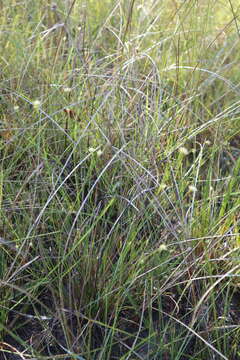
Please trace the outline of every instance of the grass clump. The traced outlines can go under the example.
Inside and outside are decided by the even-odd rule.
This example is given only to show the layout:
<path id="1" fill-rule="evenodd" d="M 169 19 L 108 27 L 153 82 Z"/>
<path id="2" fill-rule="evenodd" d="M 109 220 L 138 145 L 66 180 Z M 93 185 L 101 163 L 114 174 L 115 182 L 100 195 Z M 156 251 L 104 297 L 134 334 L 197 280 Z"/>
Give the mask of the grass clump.
<path id="1" fill-rule="evenodd" d="M 238 359 L 240 355 L 238 335 L 240 317 L 239 308 L 239 134 L 238 3 L 233 0 L 220 3 L 211 0 L 197 1 L 87 1 L 30 2 L 24 1 L 1 2 L 0 143 L 0 273 L 1 277 L 0 316 L 0 359 L 7 359 L 156 359 Z"/>

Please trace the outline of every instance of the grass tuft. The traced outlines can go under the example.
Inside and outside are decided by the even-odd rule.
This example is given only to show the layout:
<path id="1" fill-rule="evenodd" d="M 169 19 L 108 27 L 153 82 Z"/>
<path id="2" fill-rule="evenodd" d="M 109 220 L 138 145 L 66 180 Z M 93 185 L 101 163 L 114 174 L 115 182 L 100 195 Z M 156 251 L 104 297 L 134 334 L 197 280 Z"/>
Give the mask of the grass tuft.
<path id="1" fill-rule="evenodd" d="M 240 166 L 239 101 L 239 46 L 238 1 L 217 2 L 212 0 L 194 1 L 167 0 L 161 1 L 70 1 L 46 2 L 12 1 L 11 6 L 4 0 L 0 4 L 1 58 L 0 89 L 0 359 L 75 359 L 79 360 L 192 359 L 236 359 L 240 358 L 239 333 L 239 267 L 239 172 Z"/>

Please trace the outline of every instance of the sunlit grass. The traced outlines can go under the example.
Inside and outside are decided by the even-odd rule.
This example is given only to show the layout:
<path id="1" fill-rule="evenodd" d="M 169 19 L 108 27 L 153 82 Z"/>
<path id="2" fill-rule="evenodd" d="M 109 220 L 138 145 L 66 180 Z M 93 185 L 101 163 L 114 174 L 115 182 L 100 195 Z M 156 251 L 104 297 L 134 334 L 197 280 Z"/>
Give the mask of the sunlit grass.
<path id="1" fill-rule="evenodd" d="M 0 343 L 3 359 L 15 352 L 23 359 L 144 359 L 236 359 L 240 352 L 238 337 L 239 327 L 239 166 L 239 39 L 238 18 L 239 6 L 237 1 L 111 1 L 64 1 L 48 4 L 44 1 L 33 2 L 23 1 L 1 2 L 0 142 L 1 156 L 0 181 L 0 263 L 1 286 L 0 305 Z"/>

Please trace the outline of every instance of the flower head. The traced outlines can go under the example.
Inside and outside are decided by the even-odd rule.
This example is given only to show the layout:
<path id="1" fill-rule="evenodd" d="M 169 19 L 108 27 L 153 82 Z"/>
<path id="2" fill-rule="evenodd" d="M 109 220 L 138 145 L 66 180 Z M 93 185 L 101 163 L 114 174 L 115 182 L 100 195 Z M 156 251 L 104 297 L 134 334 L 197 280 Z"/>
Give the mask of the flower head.
<path id="1" fill-rule="evenodd" d="M 182 147 L 179 148 L 178 151 L 185 156 L 186 156 L 190 153 L 189 152 L 187 148 L 182 146 Z"/>
<path id="2" fill-rule="evenodd" d="M 194 192 L 193 193 L 198 191 L 196 186 L 192 185 L 191 186 L 190 184 L 188 188 L 190 192 Z"/>
<path id="3" fill-rule="evenodd" d="M 37 110 L 40 108 L 41 102 L 38 100 L 34 100 L 32 103 L 34 109 Z"/>

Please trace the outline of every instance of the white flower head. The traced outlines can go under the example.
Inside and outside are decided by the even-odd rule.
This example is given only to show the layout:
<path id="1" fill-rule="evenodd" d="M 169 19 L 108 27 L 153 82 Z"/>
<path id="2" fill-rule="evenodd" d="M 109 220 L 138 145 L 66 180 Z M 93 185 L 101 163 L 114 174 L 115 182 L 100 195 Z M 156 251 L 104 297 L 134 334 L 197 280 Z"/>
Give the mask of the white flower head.
<path id="1" fill-rule="evenodd" d="M 41 102 L 38 100 L 34 100 L 32 103 L 34 109 L 38 110 L 40 108 Z"/>
<path id="2" fill-rule="evenodd" d="M 64 87 L 63 90 L 63 91 L 67 93 L 72 91 L 72 88 L 68 87 Z"/>
<path id="3" fill-rule="evenodd" d="M 192 185 L 189 185 L 188 190 L 189 188 L 189 191 L 194 193 L 198 191 L 196 186 Z"/>
<path id="4" fill-rule="evenodd" d="M 102 150 L 98 150 L 97 152 L 97 156 L 100 157 L 103 153 L 103 151 Z"/>
<path id="5" fill-rule="evenodd" d="M 97 150 L 95 148 L 91 147 L 90 146 L 89 151 L 91 153 L 93 153 Z"/>
<path id="6" fill-rule="evenodd" d="M 159 252 L 163 252 L 168 250 L 166 245 L 165 244 L 161 244 L 159 247 Z"/>
<path id="7" fill-rule="evenodd" d="M 179 148 L 178 151 L 185 156 L 186 156 L 190 153 L 189 152 L 187 148 L 182 146 L 182 147 Z"/>

